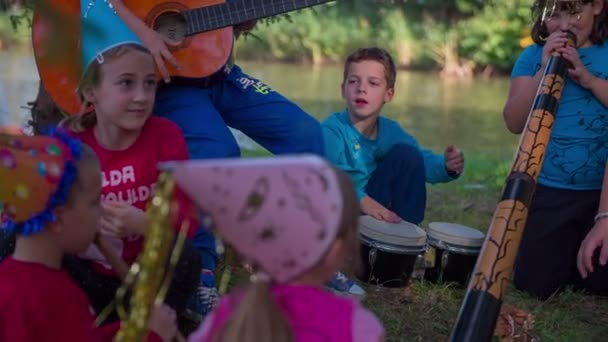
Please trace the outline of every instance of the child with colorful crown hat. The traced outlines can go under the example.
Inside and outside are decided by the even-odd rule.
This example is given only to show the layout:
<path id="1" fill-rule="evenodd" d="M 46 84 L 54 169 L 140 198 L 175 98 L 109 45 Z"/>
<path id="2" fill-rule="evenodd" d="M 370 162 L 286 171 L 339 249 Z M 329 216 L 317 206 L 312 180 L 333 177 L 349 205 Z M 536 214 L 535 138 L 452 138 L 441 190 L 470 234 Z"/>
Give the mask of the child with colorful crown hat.
<path id="1" fill-rule="evenodd" d="M 2 215 L 2 229 L 17 233 L 16 247 L 13 255 L 3 260 L 0 266 L 0 341 L 91 341 L 110 340 L 118 328 L 117 324 L 94 329 L 94 319 L 86 296 L 61 268 L 62 257 L 67 254 L 77 253 L 85 249 L 95 238 L 99 212 L 100 173 L 98 160 L 92 151 L 62 131 L 58 130 L 47 136 L 18 136 L 0 135 L 0 211 Z M 174 313 L 167 307 L 159 307 L 155 312 L 150 325 L 154 333 L 150 334 L 149 340 L 158 340 L 174 336 L 176 330 Z"/>
<path id="2" fill-rule="evenodd" d="M 323 287 L 327 280 L 351 257 L 355 257 L 359 246 L 357 234 L 358 208 L 352 184 L 347 176 L 316 156 L 286 157 L 258 159 L 224 159 L 173 163 L 169 168 L 176 182 L 211 219 L 218 234 L 260 272 L 252 284 L 225 296 L 199 329 L 191 337 L 191 341 L 379 341 L 383 335 L 382 325 L 374 315 L 362 307 L 356 299 L 336 295 Z"/>

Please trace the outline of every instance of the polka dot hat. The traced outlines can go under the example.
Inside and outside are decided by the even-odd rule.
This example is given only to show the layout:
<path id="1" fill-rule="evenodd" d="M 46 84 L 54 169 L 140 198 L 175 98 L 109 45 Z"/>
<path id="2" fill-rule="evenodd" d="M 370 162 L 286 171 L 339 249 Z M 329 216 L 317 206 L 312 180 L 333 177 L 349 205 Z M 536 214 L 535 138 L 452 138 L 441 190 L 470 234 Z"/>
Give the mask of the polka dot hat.
<path id="1" fill-rule="evenodd" d="M 70 137 L 64 132 L 57 130 L 46 136 L 26 136 L 0 135 L 0 200 L 1 228 L 9 230 L 13 230 L 22 235 L 27 235 L 38 232 L 49 222 L 55 220 L 53 211 L 56 207 L 65 203 L 68 197 L 70 189 L 77 175 L 75 162 L 80 158 L 80 142 Z"/>
<path id="2" fill-rule="evenodd" d="M 221 237 L 245 257 L 259 266 L 266 275 L 278 282 L 285 282 L 316 265 L 327 252 L 338 232 L 343 210 L 343 199 L 336 173 L 323 159 L 315 156 L 277 156 L 269 158 L 225 159 L 190 161 L 172 163 L 170 168 L 176 183 L 212 220 L 213 226 Z"/>

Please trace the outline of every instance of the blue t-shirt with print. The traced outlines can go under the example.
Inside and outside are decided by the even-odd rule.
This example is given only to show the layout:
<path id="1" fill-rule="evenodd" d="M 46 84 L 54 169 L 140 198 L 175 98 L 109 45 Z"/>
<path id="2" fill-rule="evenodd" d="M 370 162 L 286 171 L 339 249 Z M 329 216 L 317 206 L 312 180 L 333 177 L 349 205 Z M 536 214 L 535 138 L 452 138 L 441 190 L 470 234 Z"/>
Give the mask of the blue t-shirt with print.
<path id="1" fill-rule="evenodd" d="M 547 147 L 543 166 L 540 173 L 538 182 L 543 185 L 556 188 L 579 190 L 601 189 L 605 164 L 608 157 L 608 109 L 588 90 L 567 78 L 558 109 L 550 141 Z M 604 79 L 608 79 L 608 44 L 602 44 L 577 49 L 582 62 L 594 76 Z M 520 76 L 532 76 L 537 73 L 541 65 L 543 47 L 535 44 L 526 48 L 519 57 L 512 71 L 512 78 Z"/>

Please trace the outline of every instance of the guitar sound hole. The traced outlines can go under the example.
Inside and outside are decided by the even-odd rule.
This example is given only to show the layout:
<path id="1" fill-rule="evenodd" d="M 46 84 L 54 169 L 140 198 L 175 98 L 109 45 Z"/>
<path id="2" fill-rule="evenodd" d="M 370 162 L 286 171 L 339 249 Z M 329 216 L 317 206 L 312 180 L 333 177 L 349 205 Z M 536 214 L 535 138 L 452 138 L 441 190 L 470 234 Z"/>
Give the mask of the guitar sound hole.
<path id="1" fill-rule="evenodd" d="M 154 30 L 176 43 L 182 43 L 185 38 L 186 30 L 186 22 L 184 18 L 179 13 L 175 12 L 166 12 L 159 15 L 155 21 L 153 26 Z"/>

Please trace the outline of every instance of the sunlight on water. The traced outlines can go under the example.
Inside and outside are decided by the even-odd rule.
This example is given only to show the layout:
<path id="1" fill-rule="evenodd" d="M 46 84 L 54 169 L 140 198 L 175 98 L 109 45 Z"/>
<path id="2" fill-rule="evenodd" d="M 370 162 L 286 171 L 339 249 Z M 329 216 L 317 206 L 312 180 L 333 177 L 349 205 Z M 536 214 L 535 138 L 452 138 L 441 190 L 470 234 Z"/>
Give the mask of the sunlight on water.
<path id="1" fill-rule="evenodd" d="M 29 118 L 29 110 L 23 107 L 27 106 L 27 102 L 32 101 L 36 96 L 38 88 L 38 75 L 33 56 L 30 49 L 18 49 L 20 50 L 0 51 L 0 124 L 24 124 Z"/>

